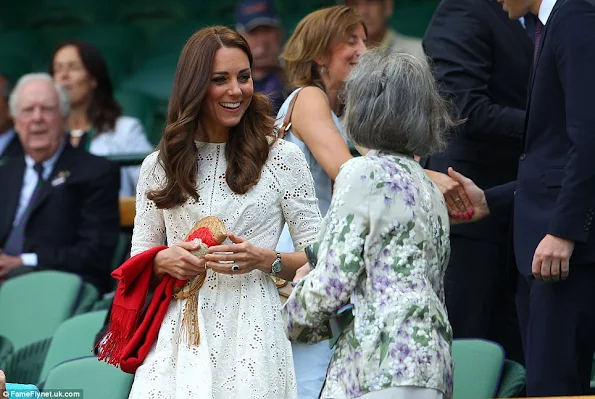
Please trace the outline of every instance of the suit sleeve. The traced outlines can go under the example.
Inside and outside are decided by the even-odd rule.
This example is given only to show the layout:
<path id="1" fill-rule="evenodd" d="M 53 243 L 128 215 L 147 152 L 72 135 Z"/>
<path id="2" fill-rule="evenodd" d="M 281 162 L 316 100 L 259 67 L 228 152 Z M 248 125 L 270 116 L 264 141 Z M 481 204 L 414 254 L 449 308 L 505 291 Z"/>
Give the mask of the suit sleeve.
<path id="1" fill-rule="evenodd" d="M 510 223 L 513 214 L 514 202 L 514 197 L 516 185 L 516 180 L 508 183 L 490 188 L 485 191 L 486 198 L 490 212 L 490 218 L 493 218 L 499 224 L 504 225 Z"/>
<path id="2" fill-rule="evenodd" d="M 437 10 L 423 40 L 424 51 L 433 61 L 436 78 L 453 101 L 458 110 L 460 118 L 466 118 L 465 129 L 462 129 L 463 134 L 469 134 L 485 136 L 521 137 L 524 129 L 525 110 L 502 106 L 492 102 L 488 84 L 490 80 L 493 66 L 492 53 L 492 33 L 482 14 L 488 11 L 482 1 L 474 0 L 444 0 Z"/>
<path id="3" fill-rule="evenodd" d="M 560 9 L 551 32 L 547 34 L 554 42 L 558 73 L 564 94 L 566 118 L 566 132 L 571 142 L 562 185 L 549 227 L 548 233 L 560 237 L 580 242 L 586 242 L 589 238 L 592 220 L 595 214 L 595 115 L 592 98 L 595 91 L 595 74 L 593 68 L 595 63 L 595 7 L 590 2 L 574 2 L 573 8 Z"/>
<path id="4" fill-rule="evenodd" d="M 110 162 L 104 162 L 93 166 L 99 168 L 104 168 L 104 172 L 86 182 L 80 198 L 82 203 L 79 225 L 73 228 L 78 228 L 76 244 L 71 246 L 59 247 L 49 246 L 39 242 L 35 246 L 34 251 L 38 256 L 38 261 L 40 268 L 53 268 L 83 275 L 90 274 L 97 276 L 109 276 L 112 259 L 118 238 L 120 225 L 118 196 L 120 175 L 117 165 Z"/>

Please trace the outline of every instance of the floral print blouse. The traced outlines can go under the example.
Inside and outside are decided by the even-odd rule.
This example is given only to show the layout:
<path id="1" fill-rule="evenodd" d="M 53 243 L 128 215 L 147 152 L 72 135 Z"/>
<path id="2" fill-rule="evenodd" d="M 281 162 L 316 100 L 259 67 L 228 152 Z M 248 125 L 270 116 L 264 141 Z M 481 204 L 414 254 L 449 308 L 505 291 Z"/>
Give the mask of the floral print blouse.
<path id="1" fill-rule="evenodd" d="M 451 356 L 452 333 L 444 302 L 443 278 L 450 254 L 448 213 L 441 193 L 413 158 L 400 155 L 389 155 L 372 151 L 366 156 L 353 159 L 344 164 L 336 180 L 331 205 L 319 232 L 317 249 L 318 263 L 312 272 L 298 283 L 283 309 L 289 339 L 313 344 L 330 336 L 329 320 L 345 305 L 352 304 L 354 318 L 337 341 L 321 398 L 356 398 L 366 393 L 392 387 L 411 386 L 437 389 L 448 397 L 452 396 L 453 362 Z"/>

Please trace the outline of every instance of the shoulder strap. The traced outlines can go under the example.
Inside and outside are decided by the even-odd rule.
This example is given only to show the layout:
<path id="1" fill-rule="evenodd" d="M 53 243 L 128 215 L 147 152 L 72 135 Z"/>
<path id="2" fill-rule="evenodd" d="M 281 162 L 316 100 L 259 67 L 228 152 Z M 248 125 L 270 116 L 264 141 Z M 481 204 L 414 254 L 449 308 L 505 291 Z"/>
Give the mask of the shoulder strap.
<path id="1" fill-rule="evenodd" d="M 279 138 L 284 138 L 287 133 L 291 127 L 292 123 L 291 122 L 291 118 L 294 106 L 296 101 L 299 94 L 303 89 L 303 88 L 298 91 L 297 91 L 293 97 L 290 102 L 286 113 L 282 123 L 279 128 Z"/>

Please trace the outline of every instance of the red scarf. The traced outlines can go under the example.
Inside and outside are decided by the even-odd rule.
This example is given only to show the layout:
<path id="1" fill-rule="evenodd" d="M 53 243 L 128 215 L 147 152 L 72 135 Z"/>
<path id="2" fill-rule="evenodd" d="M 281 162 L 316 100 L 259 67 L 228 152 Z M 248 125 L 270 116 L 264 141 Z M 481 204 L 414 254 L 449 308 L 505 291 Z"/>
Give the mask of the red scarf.
<path id="1" fill-rule="evenodd" d="M 153 272 L 153 261 L 158 252 L 169 247 L 159 246 L 142 252 L 129 259 L 110 275 L 119 281 L 115 294 L 112 308 L 109 329 L 103 338 L 98 342 L 99 350 L 98 358 L 121 368 L 125 372 L 133 374 L 143 362 L 156 339 L 161 325 L 173 295 L 174 286 L 181 287 L 185 286 L 186 280 L 178 280 L 166 274 L 155 289 L 147 309 L 143 313 L 143 307 L 150 289 Z"/>
<path id="2" fill-rule="evenodd" d="M 110 275 L 119 281 L 112 306 L 109 328 L 103 338 L 97 343 L 99 347 L 98 358 L 121 368 L 125 372 L 134 374 L 136 370 L 144 361 L 149 351 L 156 340 L 162 323 L 174 293 L 174 288 L 183 288 L 187 280 L 178 280 L 166 274 L 156 288 L 147 309 L 143 312 L 143 307 L 149 292 L 153 273 L 153 261 L 158 252 L 169 247 L 165 246 L 159 246 L 147 250 L 129 259 Z M 208 247 L 219 244 L 207 227 L 201 227 L 187 237 L 186 241 L 199 239 Z"/>

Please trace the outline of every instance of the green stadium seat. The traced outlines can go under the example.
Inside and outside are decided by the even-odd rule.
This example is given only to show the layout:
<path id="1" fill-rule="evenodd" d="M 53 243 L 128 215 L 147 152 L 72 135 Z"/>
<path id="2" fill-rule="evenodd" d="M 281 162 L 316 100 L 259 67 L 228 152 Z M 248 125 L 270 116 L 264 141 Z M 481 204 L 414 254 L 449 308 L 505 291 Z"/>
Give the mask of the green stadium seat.
<path id="1" fill-rule="evenodd" d="M 123 109 L 123 114 L 125 115 L 134 117 L 140 120 L 146 132 L 151 132 L 155 123 L 155 101 L 145 94 L 137 92 L 121 90 L 118 90 L 115 95 L 116 99 Z"/>
<path id="2" fill-rule="evenodd" d="M 120 369 L 106 363 L 98 361 L 96 357 L 91 356 L 67 361 L 56 366 L 50 370 L 43 388 L 45 390 L 70 388 L 84 391 L 84 399 L 127 399 L 133 380 L 133 375 L 124 373 Z"/>
<path id="3" fill-rule="evenodd" d="M 452 345 L 452 355 L 454 362 L 454 388 L 453 399 L 462 399 L 493 398 L 496 394 L 505 359 L 502 347 L 495 343 L 489 341 L 477 339 L 454 339 Z"/>
<path id="4" fill-rule="evenodd" d="M 83 282 L 79 275 L 48 270 L 30 273 L 13 278 L 2 284 L 0 288 L 0 312 L 2 319 L 0 326 L 0 334 L 11 341 L 16 351 L 27 345 L 52 336 L 55 330 L 63 321 L 72 316 L 83 288 Z"/>
<path id="5" fill-rule="evenodd" d="M 164 54 L 174 54 L 179 55 L 186 41 L 198 30 L 209 25 L 213 25 L 212 21 L 208 20 L 204 20 L 192 19 L 193 20 L 188 20 L 164 32 L 152 43 L 150 53 L 153 57 Z"/>
<path id="6" fill-rule="evenodd" d="M 24 74 L 31 72 L 33 67 L 31 60 L 18 54 L 12 54 L 6 51 L 0 59 L 0 74 L 10 79 L 14 83 Z"/>
<path id="7" fill-rule="evenodd" d="M 167 103 L 170 96 L 177 65 L 179 54 L 167 54 L 147 60 L 140 69 L 135 72 L 121 84 L 120 89 L 128 91 L 138 92 L 146 95 L 162 103 Z"/>
<path id="8" fill-rule="evenodd" d="M 413 1 L 404 2 L 400 4 L 396 1 L 396 7 L 390 22 L 390 25 L 399 32 L 404 34 L 416 37 L 423 37 L 428 25 L 439 2 L 438 0 L 417 0 Z"/>
<path id="9" fill-rule="evenodd" d="M 96 336 L 103 326 L 107 314 L 107 310 L 101 310 L 87 313 L 73 317 L 63 322 L 54 333 L 42 367 L 39 382 L 43 382 L 51 368 L 65 361 L 90 355 L 94 348 Z"/>
<path id="10" fill-rule="evenodd" d="M 49 27 L 81 25 L 91 24 L 95 22 L 95 16 L 86 10 L 78 9 L 74 9 L 70 6 L 66 5 L 67 6 L 55 6 L 41 7 L 38 12 L 31 17 L 27 25 L 32 28 Z"/>
<path id="11" fill-rule="evenodd" d="M 86 27 L 77 32 L 75 39 L 88 42 L 92 44 L 101 52 L 105 59 L 108 66 L 113 85 L 117 87 L 122 80 L 129 75 L 135 66 L 140 64 L 142 55 L 144 53 L 146 44 L 143 34 L 139 29 L 133 27 L 120 24 L 109 24 L 105 25 L 97 25 Z"/>
<path id="12" fill-rule="evenodd" d="M 161 33 L 178 24 L 189 16 L 189 12 L 183 4 L 172 1 L 167 3 L 157 0 L 133 0 L 125 4 L 119 12 L 119 21 L 128 25 L 137 27 L 143 31 L 148 41 L 152 43 Z"/>
<path id="13" fill-rule="evenodd" d="M 520 364 L 510 360 L 506 360 L 504 366 L 500 383 L 496 398 L 513 398 L 520 397 L 526 384 L 526 372 L 524 367 Z"/>
<path id="14" fill-rule="evenodd" d="M 4 1 L 2 5 L 2 11 L 1 16 L 4 27 L 6 30 L 13 29 L 21 29 L 27 25 L 28 17 L 33 9 L 37 9 L 39 6 L 40 0 L 28 0 L 24 1 Z"/>

